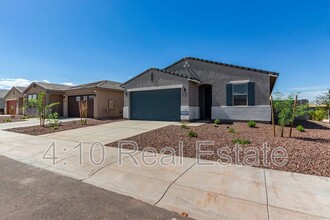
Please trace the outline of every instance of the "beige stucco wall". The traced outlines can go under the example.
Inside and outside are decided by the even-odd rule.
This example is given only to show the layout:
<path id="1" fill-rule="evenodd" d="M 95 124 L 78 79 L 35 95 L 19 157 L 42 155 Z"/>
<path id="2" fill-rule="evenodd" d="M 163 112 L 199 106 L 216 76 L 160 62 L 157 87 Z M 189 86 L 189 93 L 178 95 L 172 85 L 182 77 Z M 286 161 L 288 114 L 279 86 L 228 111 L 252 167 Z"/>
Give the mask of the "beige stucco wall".
<path id="1" fill-rule="evenodd" d="M 94 118 L 104 118 L 108 116 L 111 118 L 112 117 L 122 117 L 122 113 L 124 102 L 124 93 L 123 91 L 104 89 L 83 89 L 79 90 L 69 90 L 65 92 L 64 107 L 63 106 L 64 116 L 67 117 L 68 115 L 68 97 L 70 96 L 85 95 L 89 95 L 94 94 L 96 95 L 94 99 Z M 108 106 L 109 100 L 113 100 L 114 106 L 113 110 L 108 110 Z"/>
<path id="2" fill-rule="evenodd" d="M 94 112 L 95 118 L 103 118 L 108 116 L 112 117 L 122 117 L 122 113 L 124 104 L 124 93 L 123 91 L 109 90 L 97 90 L 96 93 L 95 101 L 97 106 L 97 111 Z M 109 100 L 113 100 L 113 109 L 109 109 Z M 108 115 L 107 114 L 107 110 L 109 111 Z"/>

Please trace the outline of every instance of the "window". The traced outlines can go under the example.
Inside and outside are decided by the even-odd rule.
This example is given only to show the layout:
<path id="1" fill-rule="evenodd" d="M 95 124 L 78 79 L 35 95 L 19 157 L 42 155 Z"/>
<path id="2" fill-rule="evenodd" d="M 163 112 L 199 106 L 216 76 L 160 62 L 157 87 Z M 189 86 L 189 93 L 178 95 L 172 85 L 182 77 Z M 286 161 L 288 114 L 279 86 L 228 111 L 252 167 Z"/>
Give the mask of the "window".
<path id="1" fill-rule="evenodd" d="M 28 96 L 28 100 L 37 99 L 37 94 L 29 94 Z"/>
<path id="2" fill-rule="evenodd" d="M 243 83 L 239 84 L 233 84 L 233 104 L 234 106 L 247 105 L 248 103 L 248 94 L 247 83 Z"/>

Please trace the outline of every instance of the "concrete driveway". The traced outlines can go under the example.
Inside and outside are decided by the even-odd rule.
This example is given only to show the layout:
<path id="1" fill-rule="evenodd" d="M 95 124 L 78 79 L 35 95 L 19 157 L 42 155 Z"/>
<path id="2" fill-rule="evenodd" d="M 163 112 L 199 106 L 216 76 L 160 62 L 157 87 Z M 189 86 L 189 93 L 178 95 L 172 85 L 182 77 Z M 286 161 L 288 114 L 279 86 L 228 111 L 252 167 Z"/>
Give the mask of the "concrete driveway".
<path id="1" fill-rule="evenodd" d="M 91 136 L 85 139 L 87 142 L 116 140 L 164 126 L 168 123 L 154 122 L 123 121 L 116 123 L 62 132 L 51 136 L 32 136 L 0 131 L 0 154 L 10 158 L 91 184 L 95 186 L 135 198 L 156 206 L 180 213 L 187 212 L 190 217 L 201 219 L 318 219 L 330 219 L 330 182 L 329 178 L 234 165 L 226 166 L 197 166 L 195 160 L 190 158 L 183 158 L 182 165 L 177 164 L 166 166 L 159 164 L 164 155 L 156 154 L 156 163 L 151 166 L 142 163 L 142 153 L 138 152 L 133 155 L 125 155 L 122 159 L 122 165 L 118 165 L 119 157 L 117 148 L 105 147 L 105 159 L 103 163 L 97 165 L 91 161 L 89 143 L 81 149 L 82 155 L 75 147 L 80 139 L 84 137 L 81 133 L 87 136 L 89 131 L 96 133 L 95 137 Z M 56 154 L 58 158 L 54 166 L 52 160 L 42 158 L 54 139 L 56 143 Z M 93 155 L 94 161 L 100 161 L 102 153 L 100 149 L 96 149 Z M 175 156 L 174 161 L 179 162 L 181 158 Z M 73 134 L 71 138 L 67 133 Z M 138 162 L 139 166 L 134 165 Z"/>
<path id="2" fill-rule="evenodd" d="M 102 142 L 105 144 L 130 137 L 156 129 L 170 125 L 176 122 L 167 122 L 145 121 L 141 121 L 125 120 L 123 121 L 115 122 L 101 125 L 97 126 L 92 126 L 84 128 L 66 131 L 43 135 L 43 137 L 46 137 L 54 139 L 68 140 L 77 142 L 81 141 L 85 143 Z"/>

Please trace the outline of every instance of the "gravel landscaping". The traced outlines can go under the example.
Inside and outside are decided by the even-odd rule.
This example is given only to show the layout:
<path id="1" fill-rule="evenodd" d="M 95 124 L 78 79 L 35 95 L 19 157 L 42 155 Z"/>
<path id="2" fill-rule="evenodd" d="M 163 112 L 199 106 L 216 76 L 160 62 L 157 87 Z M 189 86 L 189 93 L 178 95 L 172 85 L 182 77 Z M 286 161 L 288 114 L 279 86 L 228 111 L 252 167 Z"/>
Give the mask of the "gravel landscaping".
<path id="1" fill-rule="evenodd" d="M 183 151 L 183 156 L 194 158 L 196 157 L 196 141 L 215 141 L 215 146 L 205 146 L 202 150 L 211 150 L 215 154 L 201 156 L 202 159 L 214 160 L 218 160 L 217 150 L 222 147 L 230 147 L 231 150 L 235 146 L 234 142 L 241 142 L 245 144 L 240 145 L 244 150 L 248 147 L 257 147 L 261 153 L 262 146 L 266 141 L 270 150 L 266 153 L 269 159 L 271 150 L 277 147 L 284 147 L 288 153 L 288 160 L 285 166 L 266 165 L 261 163 L 252 166 L 294 172 L 306 174 L 330 177 L 330 128 L 329 124 L 319 122 L 304 121 L 297 123 L 305 127 L 305 132 L 300 132 L 293 128 L 292 138 L 288 138 L 289 128 L 285 128 L 285 138 L 273 137 L 272 125 L 258 123 L 255 128 L 248 127 L 247 123 L 240 122 L 236 122 L 232 124 L 221 124 L 217 127 L 213 124 L 205 124 L 197 127 L 183 128 L 180 126 L 172 125 L 126 139 L 137 142 L 139 150 L 149 147 L 153 147 L 159 152 L 165 147 L 173 147 L 176 151 L 177 156 L 179 153 L 179 142 L 182 141 L 184 146 Z M 197 137 L 192 137 L 187 134 L 191 130 L 197 133 Z M 118 147 L 118 142 L 107 144 L 107 146 Z M 259 154 L 259 162 L 264 158 L 262 153 Z M 279 127 L 276 125 L 277 136 L 280 135 Z M 233 151 L 227 154 L 235 159 Z M 243 158 L 244 154 L 240 152 L 240 157 Z M 242 163 L 233 160 L 232 163 Z M 128 144 L 125 148 L 132 148 Z"/>
<path id="2" fill-rule="evenodd" d="M 0 123 L 9 123 L 13 122 L 22 121 L 24 120 L 24 116 L 0 116 Z"/>
<path id="3" fill-rule="evenodd" d="M 36 136 L 46 134 L 63 131 L 86 127 L 91 126 L 99 125 L 109 123 L 115 122 L 123 120 L 124 119 L 108 119 L 104 120 L 92 119 L 88 119 L 88 124 L 86 125 L 82 125 L 80 124 L 80 120 L 67 122 L 60 123 L 60 124 L 57 130 L 52 127 L 42 127 L 38 125 L 39 126 L 20 127 L 16 128 L 6 129 L 6 131 L 8 131 L 25 134 L 34 135 Z"/>

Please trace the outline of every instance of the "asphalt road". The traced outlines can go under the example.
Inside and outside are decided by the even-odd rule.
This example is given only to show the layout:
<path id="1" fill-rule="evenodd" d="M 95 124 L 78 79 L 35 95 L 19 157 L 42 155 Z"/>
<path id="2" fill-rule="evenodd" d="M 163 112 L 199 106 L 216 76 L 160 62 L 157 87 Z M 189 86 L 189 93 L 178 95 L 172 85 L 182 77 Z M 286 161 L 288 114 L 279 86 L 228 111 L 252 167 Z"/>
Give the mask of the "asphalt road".
<path id="1" fill-rule="evenodd" d="M 150 219 L 154 220 L 158 219 L 171 220 L 188 219 L 177 214 L 145 203 L 135 199 L 95 187 L 86 183 L 56 174 L 40 169 L 0 156 L 0 219 L 99 219 L 121 219 L 141 219 L 145 220 Z"/>

